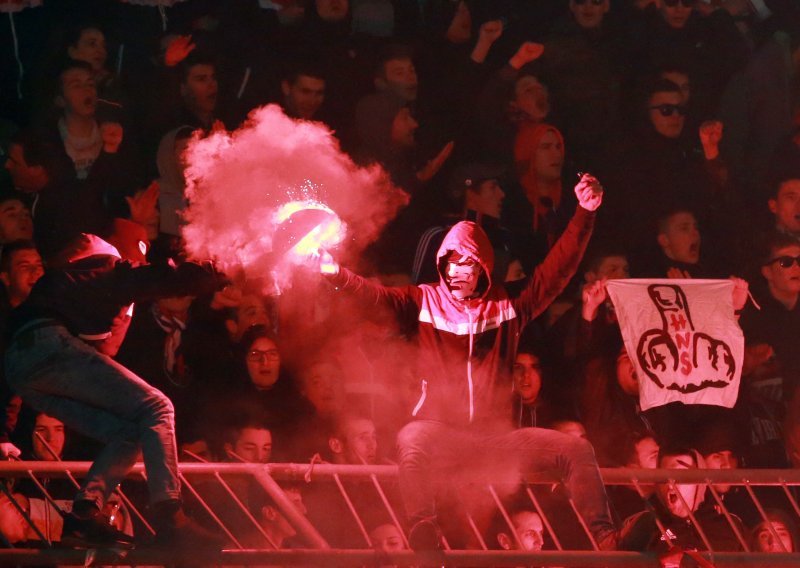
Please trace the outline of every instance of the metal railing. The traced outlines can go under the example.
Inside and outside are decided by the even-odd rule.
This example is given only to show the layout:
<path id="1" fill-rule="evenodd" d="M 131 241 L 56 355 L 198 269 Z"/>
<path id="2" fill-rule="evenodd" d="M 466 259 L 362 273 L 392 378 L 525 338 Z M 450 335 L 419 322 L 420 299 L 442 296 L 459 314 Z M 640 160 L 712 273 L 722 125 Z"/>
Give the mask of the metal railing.
<path id="1" fill-rule="evenodd" d="M 402 517 L 387 496 L 386 486 L 396 482 L 396 466 L 366 466 L 324 464 L 180 463 L 180 473 L 186 494 L 190 495 L 228 538 L 232 548 L 202 555 L 202 563 L 221 565 L 257 565 L 261 564 L 329 566 L 436 565 L 460 566 L 659 566 L 658 556 L 652 552 L 601 552 L 569 496 L 565 498 L 591 546 L 591 550 L 568 550 L 563 535 L 558 535 L 538 497 L 536 487 L 562 483 L 555 473 L 538 474 L 527 479 L 524 493 L 540 516 L 553 550 L 530 552 L 519 550 L 490 550 L 476 520 L 467 515 L 475 546 L 471 549 L 447 549 L 434 560 L 419 557 L 407 549 L 407 536 L 400 521 Z M 697 518 L 691 519 L 705 545 L 705 550 L 691 553 L 700 566 L 800 566 L 800 554 L 787 550 L 776 553 L 759 553 L 751 550 L 747 536 L 735 521 L 717 487 L 723 484 L 743 487 L 762 520 L 768 521 L 767 509 L 759 497 L 757 488 L 770 487 L 782 496 L 782 508 L 800 524 L 800 506 L 795 492 L 800 485 L 800 470 L 695 470 L 625 469 L 601 469 L 606 486 L 625 485 L 644 492 L 642 488 L 650 484 L 704 484 L 708 486 L 710 500 L 725 518 L 740 545 L 741 551 L 715 550 Z M 144 544 L 128 551 L 60 549 L 57 542 L 49 542 L 6 483 L 0 483 L 0 489 L 37 536 L 41 548 L 27 548 L 6 542 L 7 547 L 0 550 L 0 565 L 99 564 L 143 565 L 199 564 L 197 556 L 190 551 L 158 549 Z M 289 498 L 280 485 L 285 484 L 328 484 L 338 492 L 352 518 L 347 520 L 361 534 L 364 548 L 340 549 L 331 547 L 319 531 Z M 406 550 L 389 553 L 372 551 L 366 524 L 348 488 L 354 481 L 371 488 L 402 536 Z M 244 480 L 259 489 L 281 513 L 305 543 L 303 548 L 280 549 L 239 496 L 233 485 Z M 39 479 L 80 479 L 89 469 L 89 462 L 0 462 L 0 477 L 7 479 L 31 479 L 41 493 L 41 498 L 57 509 L 59 505 Z M 263 537 L 264 546 L 248 547 L 234 527 L 226 525 L 222 509 L 236 509 L 247 519 L 251 530 Z M 475 479 L 472 484 L 483 489 L 509 527 L 509 533 L 521 544 L 511 524 L 511 516 L 491 479 Z M 120 498 L 143 534 L 152 531 L 144 513 L 122 492 Z M 203 486 L 217 486 L 228 499 L 221 507 L 204 497 Z M 131 479 L 143 479 L 144 469 L 140 462 L 129 474 Z M 775 542 L 782 542 L 773 525 L 765 522 Z M 658 524 L 664 539 L 669 540 L 664 527 Z"/>

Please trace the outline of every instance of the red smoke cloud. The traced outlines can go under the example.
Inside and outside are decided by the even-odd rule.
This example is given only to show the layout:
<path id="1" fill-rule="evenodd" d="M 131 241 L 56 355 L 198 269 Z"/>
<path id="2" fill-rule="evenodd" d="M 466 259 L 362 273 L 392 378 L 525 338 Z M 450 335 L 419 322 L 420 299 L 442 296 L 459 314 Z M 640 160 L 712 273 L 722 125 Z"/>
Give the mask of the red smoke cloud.
<path id="1" fill-rule="evenodd" d="M 273 269 L 274 261 L 268 253 L 272 247 L 272 239 L 278 219 L 276 213 L 281 206 L 292 201 L 311 201 L 327 205 L 343 220 L 349 230 L 339 255 L 352 258 L 377 237 L 383 227 L 409 199 L 405 193 L 391 184 L 383 170 L 376 166 L 361 169 L 340 149 L 338 142 L 327 128 L 321 124 L 295 120 L 285 116 L 278 105 L 269 105 L 252 111 L 245 125 L 232 133 L 216 132 L 205 138 L 194 138 L 187 149 L 186 194 L 190 205 L 184 213 L 186 224 L 183 234 L 190 257 L 203 259 L 212 258 L 227 272 L 242 268 L 249 277 L 261 277 Z"/>

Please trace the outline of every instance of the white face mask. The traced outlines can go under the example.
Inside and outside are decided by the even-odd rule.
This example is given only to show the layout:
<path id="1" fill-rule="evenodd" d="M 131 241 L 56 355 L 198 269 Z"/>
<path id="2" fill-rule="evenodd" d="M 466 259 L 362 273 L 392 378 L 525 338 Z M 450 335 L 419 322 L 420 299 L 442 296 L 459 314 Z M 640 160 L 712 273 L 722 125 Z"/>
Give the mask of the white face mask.
<path id="1" fill-rule="evenodd" d="M 446 268 L 446 283 L 454 298 L 461 300 L 471 298 L 475 293 L 482 270 L 480 265 L 472 259 L 465 256 L 459 260 L 448 262 Z"/>

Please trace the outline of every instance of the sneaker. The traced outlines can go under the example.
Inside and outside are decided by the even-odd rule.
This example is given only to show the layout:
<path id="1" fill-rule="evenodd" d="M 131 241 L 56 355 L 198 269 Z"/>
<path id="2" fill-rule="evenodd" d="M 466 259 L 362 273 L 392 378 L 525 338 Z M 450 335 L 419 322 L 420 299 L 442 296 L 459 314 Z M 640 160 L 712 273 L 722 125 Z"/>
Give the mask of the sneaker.
<path id="1" fill-rule="evenodd" d="M 64 523 L 61 542 L 67 545 L 82 548 L 131 548 L 133 544 L 133 537 L 113 527 L 109 517 L 98 510 L 86 518 L 79 517 L 71 513 L 64 516 Z"/>

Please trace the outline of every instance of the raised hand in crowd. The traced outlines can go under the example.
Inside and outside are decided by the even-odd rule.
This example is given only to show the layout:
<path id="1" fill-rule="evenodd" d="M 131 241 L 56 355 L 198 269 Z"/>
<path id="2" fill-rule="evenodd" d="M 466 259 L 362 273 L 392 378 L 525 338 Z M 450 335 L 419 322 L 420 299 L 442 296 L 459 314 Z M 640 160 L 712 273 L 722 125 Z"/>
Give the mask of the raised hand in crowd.
<path id="1" fill-rule="evenodd" d="M 166 49 L 164 57 L 164 64 L 168 67 L 173 67 L 177 65 L 182 61 L 196 48 L 196 44 L 192 42 L 192 35 L 180 35 L 171 40 Z"/>
<path id="2" fill-rule="evenodd" d="M 574 189 L 579 205 L 584 209 L 591 211 L 596 211 L 601 205 L 603 197 L 603 188 L 599 181 L 592 174 L 584 173 Z"/>
<path id="3" fill-rule="evenodd" d="M 582 316 L 585 321 L 591 322 L 596 318 L 599 308 L 607 298 L 606 284 L 607 280 L 604 278 L 585 284 L 583 287 L 581 296 L 582 298 Z"/>
<path id="4" fill-rule="evenodd" d="M 482 24 L 479 30 L 479 36 L 470 58 L 477 63 L 483 63 L 491 47 L 502 34 L 504 29 L 503 20 L 490 20 Z"/>
<path id="5" fill-rule="evenodd" d="M 134 196 L 127 197 L 125 198 L 129 206 L 131 220 L 142 225 L 147 225 L 157 213 L 157 206 L 160 189 L 157 181 L 153 181 L 145 190 L 137 192 Z"/>
<path id="6" fill-rule="evenodd" d="M 544 52 L 544 44 L 528 41 L 523 43 L 509 61 L 510 66 L 518 70 L 522 68 L 525 65 L 538 59 Z"/>
<path id="7" fill-rule="evenodd" d="M 439 171 L 450 156 L 454 147 L 454 142 L 450 140 L 435 157 L 428 162 L 426 164 L 422 169 L 417 172 L 417 177 L 419 181 L 426 182 L 433 178 Z"/>

